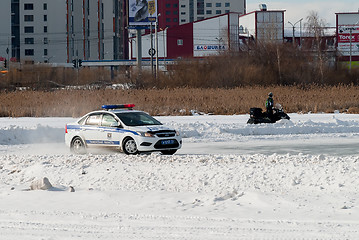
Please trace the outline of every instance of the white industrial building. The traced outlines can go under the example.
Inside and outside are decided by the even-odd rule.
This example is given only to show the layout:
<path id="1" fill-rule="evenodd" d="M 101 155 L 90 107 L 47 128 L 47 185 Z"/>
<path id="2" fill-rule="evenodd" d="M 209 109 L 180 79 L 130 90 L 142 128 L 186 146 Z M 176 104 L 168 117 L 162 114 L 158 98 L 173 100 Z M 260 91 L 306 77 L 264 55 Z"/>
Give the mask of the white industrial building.
<path id="1" fill-rule="evenodd" d="M 245 45 L 250 41 L 254 41 L 258 43 L 263 42 L 267 42 L 284 43 L 284 10 L 272 10 L 268 11 L 265 7 L 260 10 L 251 12 L 247 14 L 243 15 L 231 12 L 202 20 L 188 23 L 166 29 L 158 33 L 158 57 L 161 59 L 169 59 L 201 57 L 216 55 L 228 50 L 233 51 L 246 50 Z M 142 35 L 142 54 L 143 58 L 150 58 L 151 41 L 150 34 Z M 136 59 L 136 53 L 137 47 L 135 38 L 134 38 L 129 42 L 131 51 L 130 55 L 130 59 Z M 154 42 L 152 45 L 155 46 Z"/>
<path id="2" fill-rule="evenodd" d="M 262 8 L 260 10 L 251 12 L 239 17 L 239 33 L 242 39 L 250 38 L 256 41 L 257 43 L 262 42 L 272 42 L 283 43 L 284 37 L 284 10 L 268 10 L 265 4 L 259 6 Z"/>

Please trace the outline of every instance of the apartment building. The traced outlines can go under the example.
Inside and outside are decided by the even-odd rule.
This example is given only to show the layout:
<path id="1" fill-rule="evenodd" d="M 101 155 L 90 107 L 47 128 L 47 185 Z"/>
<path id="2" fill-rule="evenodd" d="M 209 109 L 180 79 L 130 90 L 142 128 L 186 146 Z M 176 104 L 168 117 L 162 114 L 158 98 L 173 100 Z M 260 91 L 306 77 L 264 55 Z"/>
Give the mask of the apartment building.
<path id="1" fill-rule="evenodd" d="M 1 18 L 0 25 L 0 56 L 1 58 L 5 58 L 7 59 L 11 57 L 11 52 L 10 54 L 11 48 L 11 26 L 10 22 L 11 16 L 11 10 L 10 12 L 11 6 L 11 2 L 9 1 L 3 3 L 1 8 L 0 9 L 0 14 Z"/>
<path id="2" fill-rule="evenodd" d="M 171 27 L 178 26 L 179 24 L 179 0 L 167 0 L 165 1 L 158 1 L 158 10 L 160 14 L 158 17 L 158 21 L 159 27 L 163 29 L 167 27 Z"/>
<path id="3" fill-rule="evenodd" d="M 19 62 L 30 62 L 70 63 L 74 59 L 90 60 L 117 59 L 123 59 L 128 57 L 127 31 L 126 0 L 9 0 L 3 0 L 0 12 L 1 19 L 0 24 L 0 57 L 7 57 Z M 10 49 L 8 55 L 6 49 Z"/>
<path id="4" fill-rule="evenodd" d="M 126 52 L 124 48 L 127 44 L 127 30 L 125 27 L 126 1 L 112 0 L 89 0 L 83 1 L 71 0 L 67 0 L 66 24 L 67 40 L 67 61 L 69 62 L 75 59 L 90 60 L 119 59 L 126 57 Z"/>
<path id="5" fill-rule="evenodd" d="M 10 4 L 11 16 L 10 21 L 4 21 L 11 25 L 11 57 L 19 61 L 21 60 L 31 62 L 65 62 L 66 56 L 66 40 L 66 20 L 65 16 L 66 10 L 62 0 L 11 0 Z"/>
<path id="6" fill-rule="evenodd" d="M 235 12 L 241 15 L 246 13 L 246 0 L 179 0 L 179 25 L 200 20 L 231 12 Z"/>

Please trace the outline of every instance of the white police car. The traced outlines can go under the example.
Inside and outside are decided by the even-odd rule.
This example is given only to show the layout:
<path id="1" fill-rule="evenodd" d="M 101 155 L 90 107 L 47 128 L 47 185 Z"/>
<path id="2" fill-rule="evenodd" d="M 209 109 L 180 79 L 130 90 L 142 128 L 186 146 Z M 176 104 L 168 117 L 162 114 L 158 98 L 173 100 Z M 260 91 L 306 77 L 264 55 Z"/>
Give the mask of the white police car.
<path id="1" fill-rule="evenodd" d="M 102 105 L 103 110 L 95 111 L 87 114 L 74 123 L 66 125 L 65 142 L 68 147 L 75 153 L 80 154 L 86 153 L 86 148 L 95 147 L 112 147 L 117 148 L 127 154 L 137 154 L 143 152 L 148 152 L 159 151 L 163 154 L 170 155 L 174 154 L 182 145 L 182 139 L 179 133 L 175 130 L 165 126 L 160 122 L 143 111 L 133 110 L 134 104 L 125 104 L 121 105 Z"/>

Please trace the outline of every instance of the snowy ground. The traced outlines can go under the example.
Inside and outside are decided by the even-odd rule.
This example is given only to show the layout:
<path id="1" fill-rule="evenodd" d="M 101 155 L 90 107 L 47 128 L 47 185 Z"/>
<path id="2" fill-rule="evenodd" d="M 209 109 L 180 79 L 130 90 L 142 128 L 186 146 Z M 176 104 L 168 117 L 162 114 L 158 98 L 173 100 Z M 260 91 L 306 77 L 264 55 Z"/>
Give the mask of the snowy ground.
<path id="1" fill-rule="evenodd" d="M 329 114 L 290 114 L 291 120 L 274 124 L 246 125 L 248 115 L 214 116 L 156 117 L 161 121 L 180 130 L 184 138 L 184 147 L 173 156 L 163 156 L 156 153 L 150 155 L 128 156 L 120 153 L 96 152 L 81 156 L 72 155 L 64 145 L 64 125 L 74 120 L 67 118 L 0 118 L 0 239 L 103 239 L 328 239 L 359 239 L 359 115 Z M 32 181 L 48 177 L 53 186 L 50 190 L 28 190 Z M 69 192 L 71 185 L 76 192 Z"/>

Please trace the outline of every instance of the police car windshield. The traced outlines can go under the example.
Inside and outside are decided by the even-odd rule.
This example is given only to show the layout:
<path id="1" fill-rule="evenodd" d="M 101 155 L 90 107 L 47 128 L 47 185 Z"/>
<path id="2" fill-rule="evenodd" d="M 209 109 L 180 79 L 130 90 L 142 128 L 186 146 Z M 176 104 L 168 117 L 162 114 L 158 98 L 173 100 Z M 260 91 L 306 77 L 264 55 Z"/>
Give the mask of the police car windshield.
<path id="1" fill-rule="evenodd" d="M 155 125 L 162 125 L 162 123 L 145 113 L 141 112 L 126 112 L 124 113 L 116 113 L 116 114 L 123 123 L 128 126 L 136 126 Z"/>

